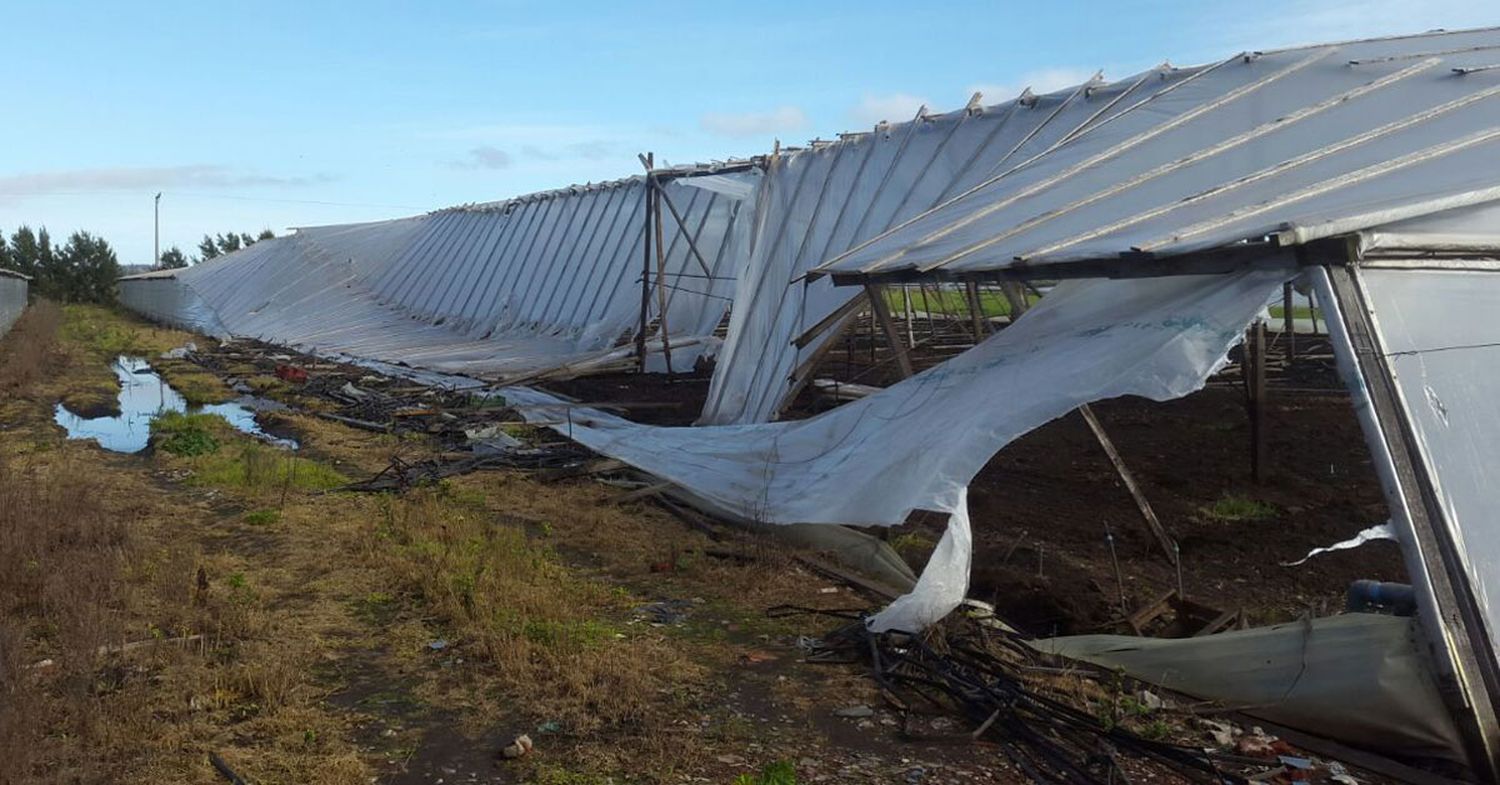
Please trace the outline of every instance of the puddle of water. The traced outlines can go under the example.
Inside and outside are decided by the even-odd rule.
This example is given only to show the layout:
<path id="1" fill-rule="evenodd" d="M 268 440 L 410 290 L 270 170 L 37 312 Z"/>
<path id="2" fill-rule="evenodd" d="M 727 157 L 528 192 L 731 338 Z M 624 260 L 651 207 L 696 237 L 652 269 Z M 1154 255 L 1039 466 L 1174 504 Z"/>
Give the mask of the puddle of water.
<path id="1" fill-rule="evenodd" d="M 287 407 L 275 402 L 250 396 L 225 403 L 193 407 L 155 372 L 143 358 L 119 356 L 112 367 L 121 385 L 119 396 L 120 416 L 87 418 L 74 414 L 59 402 L 55 408 L 55 421 L 67 431 L 69 438 L 94 440 L 103 448 L 114 452 L 133 453 L 143 450 L 149 442 L 151 419 L 158 414 L 167 411 L 214 414 L 222 417 L 238 430 L 274 445 L 295 450 L 299 446 L 296 440 L 276 437 L 266 433 L 255 420 L 256 412 L 281 410 Z"/>

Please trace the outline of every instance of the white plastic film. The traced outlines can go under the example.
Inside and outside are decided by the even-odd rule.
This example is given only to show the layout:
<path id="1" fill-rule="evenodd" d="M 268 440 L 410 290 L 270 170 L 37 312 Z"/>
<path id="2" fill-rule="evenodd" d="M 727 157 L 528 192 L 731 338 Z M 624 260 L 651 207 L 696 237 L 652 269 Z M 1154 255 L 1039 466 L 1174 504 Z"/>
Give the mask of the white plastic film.
<path id="1" fill-rule="evenodd" d="M 759 522 L 897 525 L 918 508 L 952 514 L 947 535 L 913 594 L 882 625 L 929 623 L 955 606 L 966 588 L 970 541 L 964 503 L 967 485 L 993 454 L 1023 434 L 1090 401 L 1130 394 L 1164 401 L 1198 390 L 1289 272 L 1260 269 L 1219 276 L 1064 282 L 1015 324 L 962 355 L 871 396 L 807 420 L 747 425 L 658 427 L 634 423 L 606 413 L 571 406 L 544 392 L 523 388 L 504 388 L 504 399 L 534 421 L 554 423 L 551 427 L 588 447 L 676 483 L 712 505 Z"/>

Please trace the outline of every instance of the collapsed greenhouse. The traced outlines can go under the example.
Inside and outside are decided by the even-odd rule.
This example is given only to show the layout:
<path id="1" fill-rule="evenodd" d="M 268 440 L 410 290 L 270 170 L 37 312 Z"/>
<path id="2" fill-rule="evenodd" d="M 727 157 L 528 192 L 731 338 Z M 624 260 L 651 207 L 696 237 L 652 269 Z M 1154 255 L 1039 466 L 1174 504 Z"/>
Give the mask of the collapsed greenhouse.
<path id="1" fill-rule="evenodd" d="M 1201 67 L 1162 66 L 1115 82 L 1098 77 L 1071 89 L 937 114 L 729 164 L 648 170 L 643 176 L 383 222 L 302 229 L 199 266 L 122 278 L 121 301 L 144 316 L 218 337 L 252 338 L 440 382 L 488 386 L 534 421 L 659 478 L 704 510 L 756 523 L 897 526 L 918 510 L 949 516 L 945 533 L 910 592 L 870 619 L 872 629 L 921 630 L 956 609 L 968 590 L 973 538 L 966 489 L 990 457 L 1029 431 L 1092 402 L 1130 395 L 1164 402 L 1200 389 L 1288 283 L 1315 293 L 1380 481 L 1418 606 L 1414 616 L 1354 624 L 1344 617 L 1147 645 L 1089 635 L 1037 644 L 1141 673 L 1186 673 L 1174 686 L 1209 697 L 1284 698 L 1272 717 L 1356 741 L 1464 759 L 1479 777 L 1494 780 L 1500 755 L 1500 660 L 1493 641 L 1500 619 L 1487 467 L 1500 457 L 1490 401 L 1499 391 L 1489 308 L 1500 305 L 1500 157 L 1500 30 L 1488 29 L 1245 53 Z M 713 373 L 696 427 L 660 427 L 585 408 L 528 383 L 610 370 L 681 371 L 712 359 Z M 1013 323 L 992 333 L 975 318 L 974 347 L 917 374 L 891 312 L 889 293 L 932 284 L 977 300 L 977 287 L 991 285 L 1013 302 Z M 803 420 L 783 417 L 839 337 L 862 312 L 882 329 L 899 382 Z M 1261 667 L 1216 680 L 1204 664 L 1269 660 L 1284 650 L 1307 685 L 1294 701 Z M 1046 293 L 1029 307 L 1027 285 Z"/>

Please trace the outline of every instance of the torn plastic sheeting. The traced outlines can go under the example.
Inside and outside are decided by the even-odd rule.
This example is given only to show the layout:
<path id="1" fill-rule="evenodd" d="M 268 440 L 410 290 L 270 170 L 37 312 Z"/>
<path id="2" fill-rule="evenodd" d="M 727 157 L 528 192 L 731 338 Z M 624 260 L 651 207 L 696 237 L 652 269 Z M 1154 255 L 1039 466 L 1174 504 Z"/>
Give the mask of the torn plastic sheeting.
<path id="1" fill-rule="evenodd" d="M 784 153 L 773 159 L 757 195 L 753 241 L 742 253 L 724 356 L 716 368 L 700 423 L 720 425 L 771 421 L 794 389 L 794 371 L 838 334 L 827 329 L 799 347 L 792 341 L 860 294 L 860 289 L 835 287 L 829 279 L 805 280 L 809 269 L 985 181 L 1000 167 L 1020 162 L 1089 127 L 1103 122 L 1145 96 L 1187 81 L 1195 69 L 1152 70 L 1112 84 L 1092 82 L 1045 95 L 1011 99 L 977 112 L 973 107 L 943 114 L 927 114 L 904 123 L 883 124 L 872 133 L 842 135 L 838 140 Z"/>
<path id="2" fill-rule="evenodd" d="M 707 190 L 742 201 L 750 198 L 754 193 L 759 181 L 759 172 L 754 169 L 747 173 L 734 176 L 722 175 L 705 175 L 672 180 L 683 185 Z"/>
<path id="3" fill-rule="evenodd" d="M 1344 615 L 1186 639 L 1143 638 L 1113 635 L 1070 636 L 1032 642 L 1037 650 L 1124 671 L 1130 676 L 1203 699 L 1220 702 L 1266 720 L 1361 746 L 1411 755 L 1463 760 L 1458 733 L 1418 645 L 1414 618 L 1374 614 Z"/>
<path id="4" fill-rule="evenodd" d="M 1333 544 L 1329 546 L 1315 548 L 1311 550 L 1302 558 L 1295 561 L 1281 563 L 1282 566 L 1300 566 L 1314 557 L 1325 553 L 1356 548 L 1368 542 L 1378 540 L 1397 540 L 1392 524 L 1388 521 L 1366 528 L 1353 537 Z"/>
<path id="5" fill-rule="evenodd" d="M 964 354 L 863 399 L 803 421 L 684 428 L 641 425 L 599 411 L 560 408 L 561 400 L 538 390 L 505 387 L 500 393 L 531 420 L 568 423 L 552 427 L 584 445 L 677 484 L 716 505 L 753 520 L 779 524 L 804 523 L 897 526 L 918 508 L 950 514 L 949 529 L 912 596 L 874 618 L 874 628 L 920 629 L 943 617 L 960 601 L 966 584 L 970 550 L 964 501 L 967 485 L 993 454 L 1019 436 L 1088 402 L 1128 394 L 1166 401 L 1199 389 L 1271 294 L 1289 277 L 1289 271 L 1257 269 L 1227 275 L 1064 282 L 1017 322 Z"/>

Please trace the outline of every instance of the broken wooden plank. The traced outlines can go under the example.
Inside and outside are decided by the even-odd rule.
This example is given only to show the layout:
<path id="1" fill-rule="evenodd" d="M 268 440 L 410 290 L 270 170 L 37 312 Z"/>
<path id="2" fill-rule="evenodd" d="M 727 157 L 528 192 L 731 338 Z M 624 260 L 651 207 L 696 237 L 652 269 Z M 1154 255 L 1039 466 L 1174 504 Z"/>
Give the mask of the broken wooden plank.
<path id="1" fill-rule="evenodd" d="M 387 433 L 389 429 L 388 426 L 380 424 L 345 416 L 326 412 L 316 412 L 318 417 L 359 429 L 379 433 Z"/>

